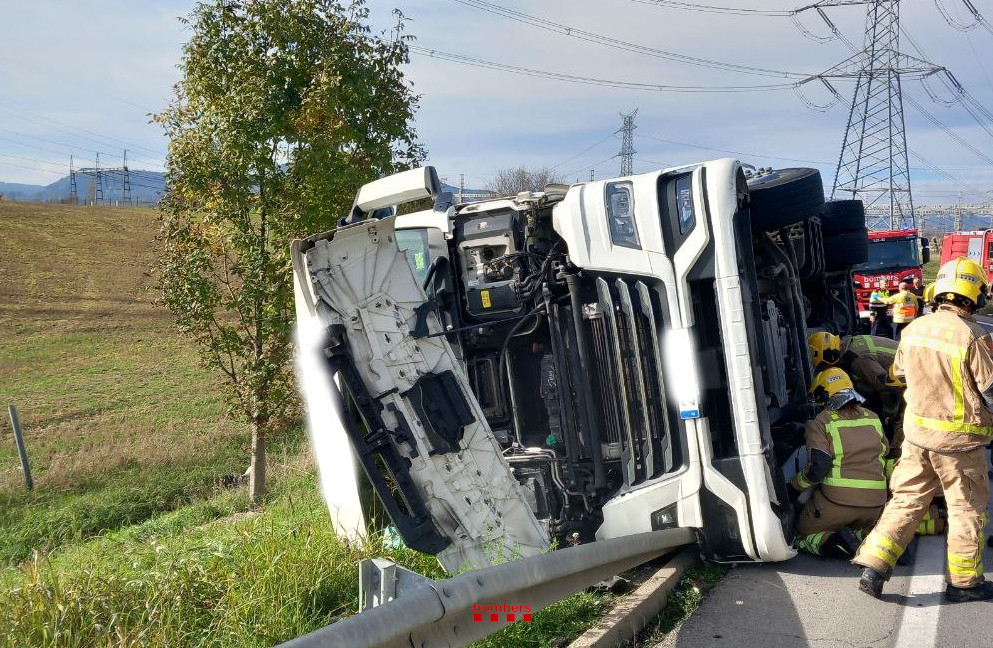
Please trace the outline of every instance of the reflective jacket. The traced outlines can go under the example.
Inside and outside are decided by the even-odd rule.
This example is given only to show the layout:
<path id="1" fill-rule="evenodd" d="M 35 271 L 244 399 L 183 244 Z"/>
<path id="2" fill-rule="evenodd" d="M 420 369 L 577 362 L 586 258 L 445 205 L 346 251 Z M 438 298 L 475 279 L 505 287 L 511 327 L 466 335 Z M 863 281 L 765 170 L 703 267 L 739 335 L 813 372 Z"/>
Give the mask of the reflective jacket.
<path id="1" fill-rule="evenodd" d="M 911 322 L 917 316 L 918 306 L 917 296 L 908 290 L 903 290 L 894 295 L 883 300 L 886 303 L 893 306 L 893 322 L 898 324 Z"/>
<path id="2" fill-rule="evenodd" d="M 966 451 L 985 446 L 993 436 L 993 417 L 986 404 L 993 399 L 993 338 L 965 311 L 949 304 L 942 304 L 935 312 L 917 319 L 904 329 L 894 363 L 894 372 L 906 378 L 904 430 L 905 438 L 919 447 L 944 452 Z"/>
<path id="3" fill-rule="evenodd" d="M 893 363 L 898 346 L 897 342 L 887 338 L 868 335 L 857 335 L 843 338 L 841 346 L 841 359 L 839 366 L 848 373 L 858 393 L 866 398 L 870 408 L 877 412 L 896 413 L 902 403 L 903 388 L 887 385 L 889 368 Z"/>
<path id="4" fill-rule="evenodd" d="M 830 455 L 831 463 L 824 476 L 817 474 L 814 460 L 794 480 L 795 485 L 802 489 L 818 484 L 827 499 L 841 505 L 865 507 L 884 506 L 887 496 L 887 486 L 884 470 L 885 457 L 889 449 L 879 418 L 871 411 L 860 406 L 854 401 L 836 410 L 825 409 L 806 425 L 805 437 L 809 457 L 814 457 L 818 452 Z"/>

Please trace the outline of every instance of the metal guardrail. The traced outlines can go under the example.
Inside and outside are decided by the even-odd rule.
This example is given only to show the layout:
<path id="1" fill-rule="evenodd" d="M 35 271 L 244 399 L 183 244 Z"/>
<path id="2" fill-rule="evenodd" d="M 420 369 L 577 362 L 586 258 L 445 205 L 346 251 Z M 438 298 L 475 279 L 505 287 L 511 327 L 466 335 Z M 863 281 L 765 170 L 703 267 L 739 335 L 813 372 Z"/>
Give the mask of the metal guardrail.
<path id="1" fill-rule="evenodd" d="M 506 613 L 500 613 L 500 621 L 490 622 L 486 613 L 483 621 L 474 621 L 478 606 L 530 606 L 531 612 L 535 612 L 573 593 L 672 550 L 697 541 L 691 529 L 669 529 L 602 541 L 555 551 L 469 572 L 446 580 L 428 583 L 407 592 L 393 600 L 283 644 L 277 648 L 455 648 L 467 645 L 507 626 Z"/>

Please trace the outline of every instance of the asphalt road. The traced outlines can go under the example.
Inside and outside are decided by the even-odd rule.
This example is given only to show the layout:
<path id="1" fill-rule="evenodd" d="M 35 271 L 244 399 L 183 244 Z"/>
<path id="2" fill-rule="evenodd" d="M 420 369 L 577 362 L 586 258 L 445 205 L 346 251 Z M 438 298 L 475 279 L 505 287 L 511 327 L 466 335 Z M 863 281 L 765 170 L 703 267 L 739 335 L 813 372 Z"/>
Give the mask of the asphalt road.
<path id="1" fill-rule="evenodd" d="M 915 565 L 898 568 L 884 590 L 883 600 L 876 600 L 856 590 L 860 569 L 844 561 L 824 560 L 802 554 L 788 563 L 738 566 L 710 593 L 696 613 L 666 637 L 656 648 L 723 648 L 757 646 L 765 648 L 825 648 L 842 647 L 905 648 L 976 648 L 993 645 L 993 601 L 951 605 L 942 602 L 945 537 L 921 538 Z M 993 565 L 993 553 L 986 551 L 986 565 Z"/>
<path id="2" fill-rule="evenodd" d="M 764 648 L 846 648 L 978 648 L 993 645 L 993 601 L 950 605 L 943 602 L 945 537 L 920 537 L 916 562 L 911 566 L 898 566 L 879 601 L 859 592 L 856 585 L 861 569 L 844 561 L 826 560 L 803 554 L 786 563 L 738 566 L 710 593 L 696 613 L 666 637 L 656 648 L 722 648 L 760 646 Z M 993 567 L 993 553 L 988 548 L 984 557 L 987 568 Z M 993 318 L 979 318 L 981 324 L 993 332 Z"/>

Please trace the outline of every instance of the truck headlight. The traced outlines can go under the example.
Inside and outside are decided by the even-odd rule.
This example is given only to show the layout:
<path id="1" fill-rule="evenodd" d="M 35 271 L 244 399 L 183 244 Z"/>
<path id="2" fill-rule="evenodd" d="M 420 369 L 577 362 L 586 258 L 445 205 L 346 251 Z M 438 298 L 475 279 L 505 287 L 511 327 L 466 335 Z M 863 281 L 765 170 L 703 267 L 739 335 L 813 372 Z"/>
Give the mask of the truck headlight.
<path id="1" fill-rule="evenodd" d="M 641 249 L 640 241 L 636 222 L 634 218 L 634 205 L 633 188 L 630 182 L 612 182 L 605 185 L 605 199 L 606 211 L 611 240 L 614 245 L 636 249 Z"/>

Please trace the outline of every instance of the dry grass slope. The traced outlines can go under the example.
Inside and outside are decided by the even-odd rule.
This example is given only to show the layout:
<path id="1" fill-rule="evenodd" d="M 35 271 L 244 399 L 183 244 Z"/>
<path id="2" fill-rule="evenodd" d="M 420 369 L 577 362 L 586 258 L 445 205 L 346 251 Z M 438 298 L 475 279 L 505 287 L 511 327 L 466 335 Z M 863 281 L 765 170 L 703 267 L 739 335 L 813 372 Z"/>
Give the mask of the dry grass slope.
<path id="1" fill-rule="evenodd" d="M 154 261 L 155 211 L 144 209 L 121 209 L 0 202 L 0 329 L 3 333 L 3 350 L 0 354 L 0 399 L 18 406 L 36 486 L 34 494 L 27 494 L 5 414 L 0 429 L 0 564 L 24 559 L 31 549 L 55 548 L 64 543 L 140 521 L 161 510 L 171 509 L 212 491 L 219 475 L 243 470 L 244 428 L 227 420 L 221 392 L 208 372 L 198 367 L 195 353 L 171 326 L 169 312 L 153 303 L 155 292 L 149 271 Z"/>

